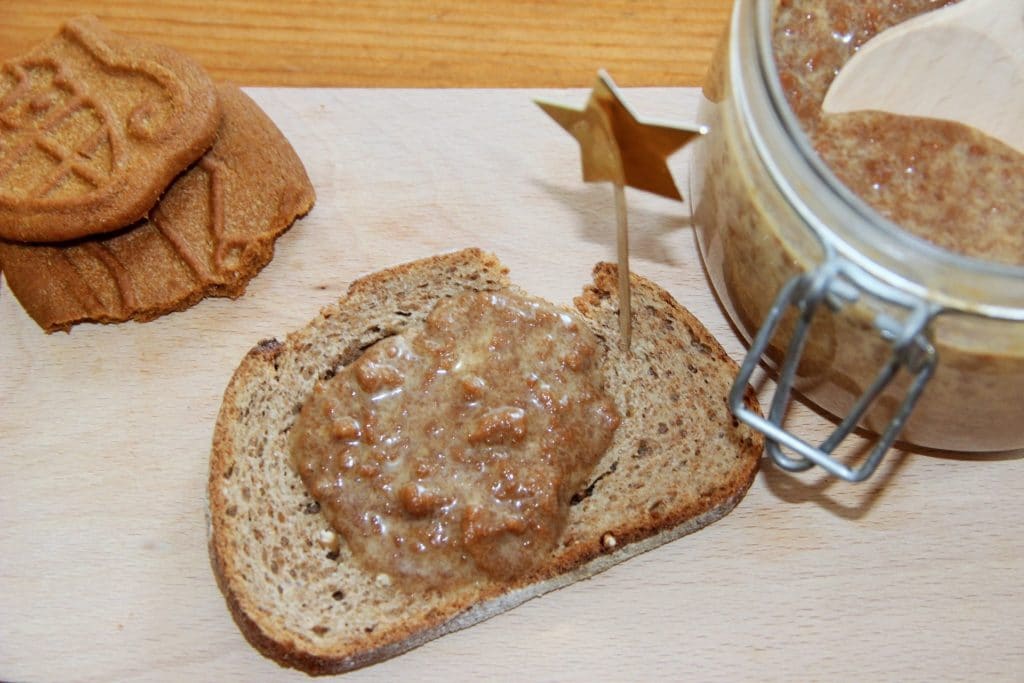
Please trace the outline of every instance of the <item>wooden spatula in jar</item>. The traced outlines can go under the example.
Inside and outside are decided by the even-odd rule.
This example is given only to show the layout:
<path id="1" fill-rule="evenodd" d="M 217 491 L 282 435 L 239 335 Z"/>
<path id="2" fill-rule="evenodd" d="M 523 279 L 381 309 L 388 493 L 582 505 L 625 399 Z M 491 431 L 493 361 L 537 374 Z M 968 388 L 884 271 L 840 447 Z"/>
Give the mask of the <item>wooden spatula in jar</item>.
<path id="1" fill-rule="evenodd" d="M 963 0 L 956 4 L 918 16 L 884 31 L 865 43 L 841 70 L 827 92 L 823 105 L 825 113 L 839 113 L 859 110 L 880 110 L 899 114 L 955 120 L 972 126 L 1024 152 L 1024 0 Z"/>

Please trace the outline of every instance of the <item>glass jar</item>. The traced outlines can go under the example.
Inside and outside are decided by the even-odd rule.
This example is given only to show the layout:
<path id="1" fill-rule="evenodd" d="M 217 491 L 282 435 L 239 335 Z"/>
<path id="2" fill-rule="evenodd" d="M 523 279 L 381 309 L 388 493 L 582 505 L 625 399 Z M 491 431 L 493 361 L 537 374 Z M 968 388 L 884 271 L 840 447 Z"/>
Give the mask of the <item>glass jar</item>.
<path id="1" fill-rule="evenodd" d="M 706 131 L 694 151 L 690 188 L 699 248 L 710 280 L 724 308 L 751 347 L 736 387 L 744 386 L 761 358 L 777 371 L 777 387 L 766 419 L 742 410 L 738 400 L 733 403 L 739 417 L 767 434 L 772 457 L 786 469 L 799 470 L 817 464 L 850 481 L 868 477 L 895 439 L 922 447 L 969 452 L 1004 451 L 1024 446 L 1024 268 L 983 261 L 939 248 L 887 221 L 841 183 L 818 156 L 787 103 L 776 72 L 771 43 L 772 1 L 736 0 L 728 33 L 714 57 L 703 92 L 700 116 Z M 823 444 L 810 444 L 780 427 L 793 391 L 838 418 L 836 432 Z M 875 448 L 859 468 L 851 469 L 830 454 L 857 424 L 878 435 Z"/>

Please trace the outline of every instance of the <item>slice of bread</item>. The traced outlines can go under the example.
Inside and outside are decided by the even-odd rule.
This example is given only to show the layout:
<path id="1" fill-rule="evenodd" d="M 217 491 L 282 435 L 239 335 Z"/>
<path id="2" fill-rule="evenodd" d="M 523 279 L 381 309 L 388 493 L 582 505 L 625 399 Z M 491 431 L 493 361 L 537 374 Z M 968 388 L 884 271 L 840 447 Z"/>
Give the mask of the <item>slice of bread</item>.
<path id="1" fill-rule="evenodd" d="M 632 276 L 633 338 L 631 354 L 618 349 L 617 269 L 609 263 L 596 265 L 593 282 L 574 303 L 604 347 L 603 371 L 622 418 L 612 444 L 597 465 L 588 483 L 573 499 L 565 532 L 550 561 L 535 573 L 513 581 L 410 594 L 392 585 L 386 575 L 369 575 L 352 562 L 344 541 L 335 536 L 288 462 L 287 435 L 303 401 L 318 380 L 330 377 L 375 341 L 421 323 L 436 301 L 465 290 L 514 289 L 502 264 L 490 254 L 472 248 L 399 266 L 355 281 L 346 296 L 283 341 L 263 340 L 246 355 L 227 387 L 214 434 L 209 481 L 210 551 L 214 572 L 237 624 L 254 647 L 281 663 L 314 674 L 343 672 L 389 658 L 441 635 L 474 624 L 536 596 L 594 574 L 628 558 L 706 526 L 728 513 L 742 498 L 755 476 L 763 445 L 760 437 L 733 419 L 725 400 L 738 368 L 709 332 L 665 291 L 644 278 Z M 747 404 L 757 406 L 753 392 L 748 389 Z"/>

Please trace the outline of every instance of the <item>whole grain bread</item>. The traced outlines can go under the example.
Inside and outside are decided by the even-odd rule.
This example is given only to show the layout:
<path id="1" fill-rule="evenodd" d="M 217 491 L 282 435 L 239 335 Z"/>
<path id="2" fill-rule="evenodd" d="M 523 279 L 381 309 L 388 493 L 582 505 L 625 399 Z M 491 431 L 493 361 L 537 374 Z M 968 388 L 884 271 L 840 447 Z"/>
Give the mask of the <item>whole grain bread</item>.
<path id="1" fill-rule="evenodd" d="M 616 266 L 597 264 L 593 282 L 574 303 L 604 347 L 602 370 L 623 419 L 611 445 L 597 465 L 587 485 L 575 494 L 566 529 L 550 560 L 536 572 L 513 581 L 410 594 L 391 586 L 387 576 L 364 573 L 352 562 L 344 541 L 333 533 L 289 463 L 286 435 L 314 384 L 357 358 L 373 342 L 421 323 L 436 301 L 465 290 L 515 289 L 497 258 L 473 248 L 399 266 L 355 281 L 340 302 L 324 309 L 316 319 L 284 340 L 262 340 L 244 358 L 227 387 L 214 433 L 209 480 L 209 547 L 213 569 L 235 621 L 253 646 L 278 662 L 314 674 L 338 673 L 377 662 L 516 606 L 529 599 L 594 574 L 628 558 L 706 526 L 728 513 L 745 494 L 755 475 L 763 445 L 760 436 L 735 421 L 725 402 L 737 368 L 711 334 L 664 290 L 642 277 L 632 276 L 634 321 L 631 354 L 619 350 Z M 746 403 L 757 406 L 751 389 Z"/>

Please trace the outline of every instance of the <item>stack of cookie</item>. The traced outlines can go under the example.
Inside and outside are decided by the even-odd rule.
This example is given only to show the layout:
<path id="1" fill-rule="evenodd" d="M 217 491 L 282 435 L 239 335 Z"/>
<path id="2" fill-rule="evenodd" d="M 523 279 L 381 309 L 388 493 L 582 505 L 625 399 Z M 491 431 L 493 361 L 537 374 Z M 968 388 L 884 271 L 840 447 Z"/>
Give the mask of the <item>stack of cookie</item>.
<path id="1" fill-rule="evenodd" d="M 12 291 L 33 319 L 46 331 L 67 330 L 76 323 L 146 320 L 190 306 L 206 296 L 240 296 L 249 280 L 272 259 L 275 239 L 313 206 L 314 192 L 303 165 L 284 136 L 251 99 L 232 85 L 214 85 L 198 64 L 177 52 L 109 32 L 95 17 L 80 17 L 67 22 L 54 38 L 0 68 L 0 267 Z"/>

